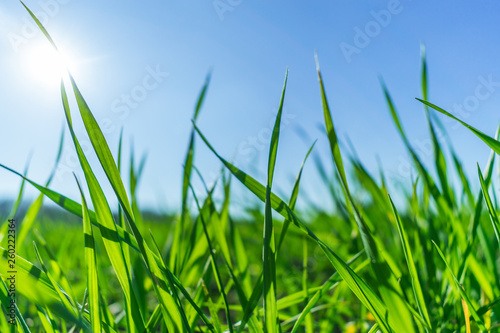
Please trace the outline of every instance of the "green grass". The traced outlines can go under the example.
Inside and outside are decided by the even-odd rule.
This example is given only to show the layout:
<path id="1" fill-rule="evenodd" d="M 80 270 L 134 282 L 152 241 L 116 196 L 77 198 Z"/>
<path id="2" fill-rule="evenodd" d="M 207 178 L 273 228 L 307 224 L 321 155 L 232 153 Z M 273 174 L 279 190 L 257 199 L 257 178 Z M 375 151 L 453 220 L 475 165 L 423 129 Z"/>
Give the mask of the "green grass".
<path id="1" fill-rule="evenodd" d="M 2 310 L 7 314 L 10 302 L 7 292 L 8 278 L 8 218 L 17 217 L 25 186 L 33 186 L 41 192 L 20 221 L 17 234 L 15 326 L 9 324 L 5 316 L 0 316 L 0 332 L 358 332 L 462 332 L 497 331 L 500 327 L 500 272 L 498 268 L 500 229 L 496 197 L 492 191 L 495 156 L 500 153 L 499 134 L 489 136 L 428 101 L 426 57 L 422 48 L 421 98 L 417 98 L 425 114 L 434 151 L 434 162 L 429 169 L 412 147 L 388 89 L 381 80 L 381 86 L 397 131 L 404 143 L 417 174 L 410 189 L 388 193 L 383 173 L 379 179 L 372 176 L 357 157 L 343 158 L 334 124 L 335 111 L 330 108 L 317 59 L 318 95 L 322 102 L 326 133 L 335 174 L 329 175 L 320 161 L 316 159 L 316 166 L 336 208 L 332 214 L 313 205 L 305 212 L 296 210 L 304 164 L 315 147 L 312 141 L 287 202 L 273 192 L 273 180 L 279 152 L 280 125 L 288 77 L 287 71 L 269 149 L 267 182 L 260 182 L 221 156 L 196 122 L 210 83 L 210 73 L 195 104 L 192 129 L 185 159 L 179 214 L 151 219 L 146 217 L 136 201 L 136 190 L 144 165 L 144 158 L 137 166 L 132 152 L 127 171 L 121 151 L 121 137 L 118 151 L 114 155 L 72 75 L 67 83 L 61 82 L 62 108 L 84 178 L 76 180 L 74 186 L 80 190 L 81 198 L 71 199 L 50 189 L 53 171 L 45 183 L 33 180 L 3 164 L 0 167 L 23 180 L 18 197 L 0 229 L 3 261 L 0 265 Z M 461 123 L 492 149 L 483 173 L 478 166 L 478 178 L 468 178 L 450 142 L 439 142 L 435 128 L 444 129 L 438 118 L 439 112 Z M 218 183 L 197 193 L 192 186 L 192 173 L 200 175 L 194 163 L 197 143 L 209 149 L 223 166 Z M 235 220 L 229 211 L 235 204 L 231 199 L 232 181 L 238 181 L 264 206 L 251 209 L 251 218 Z M 90 165 L 72 126 L 73 116 L 82 118 L 99 165 Z M 79 224 L 66 222 L 62 215 L 56 218 L 40 213 L 44 200 L 49 200 L 78 217 Z M 52 45 L 57 46 L 37 18 L 26 8 Z M 101 188 L 107 181 L 112 187 L 114 195 L 106 196 Z M 215 189 L 221 189 L 221 205 L 215 205 Z M 94 171 L 102 169 L 107 178 L 97 180 Z M 474 183 L 480 184 L 481 189 L 475 196 L 471 188 Z M 69 100 L 75 98 L 78 111 L 71 109 Z M 397 209 L 391 198 L 397 198 L 403 208 Z M 59 159 L 64 138 L 62 136 L 54 171 Z M 121 176 L 127 172 L 129 183 L 125 185 Z M 117 202 L 120 208 L 116 213 L 111 209 Z M 85 185 L 91 197 L 85 198 Z M 454 176 L 459 180 L 458 184 L 451 181 Z"/>

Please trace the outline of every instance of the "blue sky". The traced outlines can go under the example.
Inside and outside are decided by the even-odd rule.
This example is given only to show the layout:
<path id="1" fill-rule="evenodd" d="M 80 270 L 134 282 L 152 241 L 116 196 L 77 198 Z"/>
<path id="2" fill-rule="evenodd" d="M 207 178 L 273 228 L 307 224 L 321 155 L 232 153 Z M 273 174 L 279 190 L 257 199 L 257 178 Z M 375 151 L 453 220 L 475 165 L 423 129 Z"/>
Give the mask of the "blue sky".
<path id="1" fill-rule="evenodd" d="M 500 4 L 494 1 L 471 2 L 443 1 L 268 1 L 231 0 L 209 1 L 112 1 L 42 0 L 25 2 L 41 18 L 71 65 L 74 75 L 96 118 L 105 130 L 111 149 L 116 152 L 120 130 L 124 128 L 126 157 L 132 140 L 137 156 L 147 152 L 147 162 L 139 192 L 140 204 L 156 209 L 175 209 L 180 199 L 182 166 L 188 141 L 194 104 L 207 72 L 212 68 L 212 80 L 198 125 L 223 157 L 231 159 L 264 183 L 270 131 L 277 110 L 285 72 L 289 67 L 289 76 L 275 182 L 277 191 L 287 197 L 295 175 L 310 144 L 318 138 L 315 152 L 331 170 L 332 165 L 326 138 L 321 131 L 323 119 L 314 56 L 317 49 L 336 128 L 343 143 L 349 137 L 361 159 L 374 174 L 379 157 L 389 182 L 409 184 L 408 158 L 390 117 L 379 83 L 379 77 L 383 77 L 392 95 L 412 143 L 426 163 L 432 162 L 424 111 L 414 97 L 420 97 L 420 44 L 425 42 L 428 57 L 430 101 L 448 110 L 492 136 L 499 122 L 500 88 L 500 40 L 498 15 Z M 21 172 L 31 155 L 29 178 L 44 184 L 52 167 L 64 118 L 57 79 L 43 74 L 50 67 L 41 55 L 49 44 L 32 28 L 30 18 L 19 2 L 11 0 L 0 3 L 0 100 L 0 162 Z M 489 154 L 487 147 L 466 130 L 443 118 L 451 139 L 469 174 L 475 177 L 476 163 L 484 164 Z M 67 139 L 59 169 L 51 188 L 76 199 L 79 195 L 71 172 L 81 176 L 72 144 Z M 329 205 L 314 167 L 312 162 L 306 168 L 303 183 L 304 194 L 320 205 Z M 212 182 L 221 165 L 199 140 L 194 161 L 208 182 Z M 0 197 L 14 199 L 20 182 L 16 176 L 0 170 Z M 77 135 L 86 143 L 83 127 L 77 122 Z M 235 200 L 244 204 L 249 196 L 237 193 Z M 90 154 L 91 163 L 99 170 L 97 160 Z M 37 194 L 31 188 L 27 197 Z"/>

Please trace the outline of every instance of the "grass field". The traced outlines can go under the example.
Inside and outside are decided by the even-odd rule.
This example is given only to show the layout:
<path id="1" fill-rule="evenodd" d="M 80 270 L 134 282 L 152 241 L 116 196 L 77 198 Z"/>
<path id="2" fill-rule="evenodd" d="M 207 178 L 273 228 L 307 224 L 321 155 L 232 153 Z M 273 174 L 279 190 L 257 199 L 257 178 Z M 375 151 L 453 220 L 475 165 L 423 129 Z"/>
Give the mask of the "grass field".
<path id="1" fill-rule="evenodd" d="M 500 326 L 500 287 L 498 255 L 500 232 L 497 197 L 491 192 L 495 157 L 500 151 L 500 142 L 465 123 L 427 100 L 427 68 L 423 52 L 421 81 L 422 95 L 415 103 L 421 103 L 427 118 L 434 151 L 434 162 L 431 168 L 425 166 L 411 146 L 388 90 L 382 82 L 382 89 L 395 125 L 407 149 L 417 176 L 409 189 L 388 193 L 382 169 L 380 177 L 373 177 L 356 157 L 342 157 L 318 62 L 318 91 L 322 101 L 326 132 L 336 173 L 329 176 L 320 163 L 315 165 L 335 204 L 335 214 L 314 207 L 305 212 L 295 210 L 302 173 L 300 168 L 289 198 L 281 198 L 273 193 L 274 166 L 279 155 L 280 124 L 287 82 L 286 76 L 269 148 L 267 181 L 262 184 L 221 156 L 196 124 L 210 79 L 203 86 L 193 114 L 193 125 L 184 165 L 181 207 L 176 215 L 146 218 L 136 201 L 136 190 L 144 164 L 123 161 L 121 150 L 111 151 L 93 115 L 73 78 L 61 85 L 62 109 L 85 179 L 74 179 L 82 194 L 80 198 L 69 198 L 50 189 L 52 174 L 46 182 L 27 178 L 21 173 L 8 167 L 8 161 L 0 161 L 0 167 L 24 179 L 19 195 L 8 216 L 3 217 L 0 231 L 2 246 L 0 299 L 5 316 L 0 316 L 0 332 L 351 332 L 463 332 L 496 331 Z M 437 130 L 445 131 L 438 118 L 440 113 L 459 121 L 491 148 L 491 157 L 472 180 L 466 176 L 450 142 L 444 145 L 437 138 Z M 195 191 L 190 182 L 197 174 L 194 166 L 195 143 L 209 148 L 224 166 L 217 183 L 204 191 Z M 236 220 L 230 215 L 232 182 L 239 182 L 263 204 L 264 210 L 254 209 L 247 219 Z M 72 117 L 81 117 L 100 165 L 90 165 L 73 130 Z M 35 186 L 41 194 L 29 207 L 23 217 L 12 223 L 7 220 L 17 217 L 24 186 Z M 51 201 L 78 218 L 76 222 L 40 213 L 44 201 Z M 101 185 L 110 183 L 115 196 L 105 196 Z M 43 26 L 30 12 L 50 43 L 56 46 Z M 97 179 L 93 171 L 102 168 L 107 179 Z M 398 212 L 391 198 L 397 198 L 404 210 Z M 217 188 L 222 193 L 221 204 L 213 197 Z M 69 100 L 75 98 L 78 110 L 71 110 Z M 473 192 L 473 184 L 481 184 L 481 191 Z M 121 180 L 124 173 L 129 175 L 128 185 Z M 85 197 L 83 187 L 87 187 L 91 197 Z M 452 175 L 458 176 L 459 183 L 451 181 Z"/>

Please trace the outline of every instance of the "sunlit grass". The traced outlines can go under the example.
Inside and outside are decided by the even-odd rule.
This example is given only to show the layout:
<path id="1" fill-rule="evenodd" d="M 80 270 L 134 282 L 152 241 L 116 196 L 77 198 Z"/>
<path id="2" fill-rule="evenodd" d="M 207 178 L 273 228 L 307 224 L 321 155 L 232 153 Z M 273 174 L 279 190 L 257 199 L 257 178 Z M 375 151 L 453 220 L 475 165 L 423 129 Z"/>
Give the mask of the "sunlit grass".
<path id="1" fill-rule="evenodd" d="M 500 153 L 498 135 L 492 137 L 465 123 L 428 101 L 425 50 L 422 54 L 421 102 L 427 119 L 434 150 L 432 170 L 425 166 L 413 149 L 387 87 L 382 82 L 382 89 L 397 130 L 407 149 L 418 175 L 409 192 L 388 193 L 384 177 L 375 179 L 357 159 L 344 160 L 334 124 L 335 112 L 328 102 L 325 85 L 317 59 L 318 89 L 325 125 L 335 177 L 328 177 L 320 163 L 316 165 L 335 202 L 336 212 L 308 211 L 307 221 L 295 207 L 298 198 L 304 163 L 299 170 L 290 197 L 285 200 L 273 193 L 273 180 L 279 152 L 280 127 L 288 77 L 286 73 L 269 149 L 267 181 L 263 184 L 221 156 L 196 122 L 211 79 L 209 74 L 195 104 L 192 130 L 184 164 L 181 206 L 177 217 L 163 216 L 157 222 L 144 218 L 136 200 L 136 190 L 143 166 L 122 163 L 121 145 L 116 153 L 111 150 L 73 77 L 61 84 L 62 109 L 84 178 L 75 180 L 74 186 L 80 189 L 81 197 L 72 199 L 50 189 L 53 172 L 45 182 L 31 179 L 7 166 L 8 161 L 1 161 L 0 167 L 22 178 L 21 199 L 24 186 L 33 186 L 41 192 L 20 222 L 17 235 L 16 280 L 16 328 L 0 315 L 0 332 L 123 332 L 377 332 L 469 332 L 494 330 L 499 327 L 500 278 L 497 261 L 500 230 L 496 196 L 491 196 L 495 155 Z M 467 178 L 452 147 L 437 141 L 436 127 L 442 128 L 435 111 L 457 120 L 484 141 L 492 150 L 483 172 L 479 166 L 477 180 Z M 224 167 L 218 182 L 201 192 L 194 191 L 191 181 L 197 147 L 196 142 L 208 148 Z M 264 210 L 254 209 L 251 219 L 235 221 L 231 214 L 231 184 L 237 180 L 264 205 Z M 73 128 L 73 117 L 81 118 L 100 164 L 91 166 Z M 80 224 L 67 224 L 62 217 L 49 220 L 39 213 L 45 198 L 80 218 Z M 3 259 L 8 258 L 7 245 L 8 224 L 1 227 Z M 3 311 L 7 313 L 11 301 L 3 284 L 0 295 Z M 9 275 L 7 265 L 1 263 L 0 274 L 5 285 Z M 55 44 L 37 18 L 29 12 L 54 48 Z M 222 205 L 215 205 L 214 192 L 222 188 Z M 108 181 L 114 194 L 107 197 L 101 188 Z M 473 181 L 481 184 L 481 191 L 473 195 L 470 185 Z M 404 210 L 398 210 L 391 199 L 406 203 Z M 93 172 L 101 168 L 107 177 L 99 180 Z M 17 216 L 20 198 L 15 204 L 9 217 Z M 311 142 L 311 149 L 303 152 L 305 164 L 315 145 Z M 358 188 L 371 200 L 358 200 Z M 449 180 L 456 173 L 461 183 L 457 185 Z M 76 98 L 76 108 L 72 110 L 69 101 Z M 121 178 L 126 173 L 130 176 L 128 185 Z M 446 158 L 449 151 L 452 156 L 452 164 Z M 63 142 L 61 137 L 57 165 Z M 112 210 L 118 201 L 119 212 Z"/>

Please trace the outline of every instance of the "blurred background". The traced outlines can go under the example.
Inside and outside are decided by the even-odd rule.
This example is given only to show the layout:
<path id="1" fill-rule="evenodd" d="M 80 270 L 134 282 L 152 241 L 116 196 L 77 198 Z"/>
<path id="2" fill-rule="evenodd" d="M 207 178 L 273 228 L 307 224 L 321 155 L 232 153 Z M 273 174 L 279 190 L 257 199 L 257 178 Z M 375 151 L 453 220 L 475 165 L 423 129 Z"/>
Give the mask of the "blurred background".
<path id="1" fill-rule="evenodd" d="M 0 5 L 0 163 L 22 173 L 29 161 L 28 177 L 39 183 L 45 183 L 55 161 L 61 130 L 66 131 L 65 146 L 51 188 L 79 202 L 79 194 L 72 172 L 82 178 L 74 148 L 66 129 L 60 95 L 60 64 L 67 63 L 109 143 L 111 149 L 116 152 L 122 127 L 124 142 L 124 165 L 127 171 L 132 148 L 137 162 L 146 155 L 146 162 L 138 193 L 140 205 L 154 211 L 178 211 L 181 195 L 182 172 L 196 99 L 208 73 L 213 77 L 197 124 L 219 153 L 259 180 L 265 182 L 269 142 L 287 67 L 289 71 L 275 181 L 276 192 L 288 199 L 295 176 L 310 145 L 318 138 L 312 159 L 305 168 L 299 205 L 309 201 L 324 207 L 332 206 L 315 166 L 321 160 L 329 174 L 333 172 L 328 142 L 323 129 L 323 115 L 314 58 L 317 51 L 335 124 L 346 156 L 354 154 L 349 142 L 372 175 L 382 167 L 390 187 L 402 185 L 409 188 L 412 177 L 409 159 L 390 116 L 378 79 L 383 78 L 394 100 L 411 143 L 425 163 L 433 160 L 424 109 L 414 97 L 420 97 L 421 45 L 426 46 L 429 72 L 429 100 L 490 135 L 494 134 L 499 121 L 500 89 L 500 38 L 499 3 L 494 1 L 473 2 L 400 0 L 355 2 L 351 1 L 259 1 L 237 0 L 183 1 L 122 1 L 43 0 L 26 2 L 47 28 L 61 50 L 62 56 L 55 55 L 19 1 L 9 0 Z M 440 116 L 468 175 L 476 179 L 476 164 L 485 165 L 490 150 L 466 129 Z M 197 138 L 195 164 L 209 185 L 219 177 L 221 164 Z M 15 201 L 20 185 L 20 177 L 0 169 L 0 201 Z M 94 155 L 77 112 L 73 109 L 76 132 L 99 178 L 105 178 Z M 236 184 L 235 201 L 247 206 L 250 195 Z M 38 192 L 28 185 L 25 196 L 32 199 Z"/>

